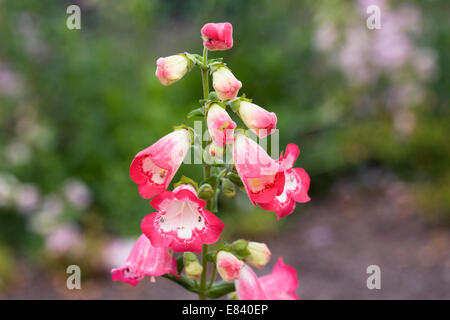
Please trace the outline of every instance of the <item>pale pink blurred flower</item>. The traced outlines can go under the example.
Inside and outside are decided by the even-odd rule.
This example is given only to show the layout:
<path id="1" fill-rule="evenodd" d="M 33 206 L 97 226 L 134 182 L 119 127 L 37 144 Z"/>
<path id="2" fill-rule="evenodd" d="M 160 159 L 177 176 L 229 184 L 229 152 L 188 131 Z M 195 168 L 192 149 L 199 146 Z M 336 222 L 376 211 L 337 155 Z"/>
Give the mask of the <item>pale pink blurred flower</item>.
<path id="1" fill-rule="evenodd" d="M 123 263 L 127 258 L 135 242 L 135 241 L 131 239 L 117 238 L 108 243 L 106 247 L 103 251 L 103 260 L 105 267 L 109 270 L 114 267 Z"/>
<path id="2" fill-rule="evenodd" d="M 51 254 L 55 255 L 59 255 L 73 249 L 77 246 L 82 242 L 82 238 L 81 233 L 78 227 L 74 225 L 64 225 L 53 230 L 47 237 L 45 243 L 45 247 Z"/>
<path id="3" fill-rule="evenodd" d="M 403 66 L 411 55 L 414 49 L 411 40 L 402 28 L 402 22 L 398 20 L 398 15 L 395 13 L 385 13 L 383 16 L 382 28 L 374 33 L 373 47 L 371 59 L 376 66 L 387 68 L 397 68 Z"/>
<path id="4" fill-rule="evenodd" d="M 337 40 L 338 36 L 336 31 L 336 27 L 333 23 L 329 22 L 326 22 L 321 24 L 315 34 L 315 35 L 314 39 L 316 48 L 320 51 L 329 51 L 333 47 Z"/>
<path id="5" fill-rule="evenodd" d="M 22 82 L 17 75 L 4 64 L 0 62 L 0 94 L 2 94 L 14 96 L 19 95 L 23 89 L 23 84 Z"/>
<path id="6" fill-rule="evenodd" d="M 5 155 L 7 159 L 11 164 L 16 165 L 21 165 L 26 163 L 30 160 L 31 156 L 31 152 L 29 146 L 21 141 L 14 141 L 6 146 L 5 149 Z"/>
<path id="7" fill-rule="evenodd" d="M 367 62 L 367 58 L 370 54 L 370 38 L 366 31 L 360 27 L 350 26 L 346 31 L 346 41 L 338 54 L 338 62 L 342 71 L 346 74 L 350 82 L 365 84 L 373 80 L 378 74 L 377 70 L 371 70 Z"/>
<path id="8" fill-rule="evenodd" d="M 412 57 L 411 65 L 415 70 L 419 78 L 423 80 L 426 80 L 430 78 L 435 74 L 436 70 L 435 65 L 436 67 L 436 53 L 432 49 L 426 48 L 420 48 L 415 51 Z"/>
<path id="9" fill-rule="evenodd" d="M 357 3 L 357 8 L 361 15 L 366 16 L 367 16 L 367 8 L 372 5 L 375 5 L 379 7 L 382 15 L 385 13 L 388 8 L 385 0 L 358 0 Z"/>
<path id="10" fill-rule="evenodd" d="M 39 191 L 35 185 L 31 184 L 23 184 L 18 187 L 15 191 L 14 198 L 15 196 L 15 204 L 18 210 L 22 213 L 28 213 L 35 210 L 38 206 L 40 201 L 40 196 Z"/>
<path id="11" fill-rule="evenodd" d="M 77 208 L 81 210 L 88 208 L 92 200 L 92 196 L 90 191 L 86 185 L 80 180 L 71 179 L 64 182 L 64 193 L 68 201 Z"/>
<path id="12" fill-rule="evenodd" d="M 35 232 L 42 234 L 46 234 L 52 231 L 58 223 L 58 219 L 64 211 L 64 203 L 62 199 L 57 195 L 52 194 L 45 197 L 42 205 L 40 210 L 31 216 L 30 222 L 30 228 Z"/>

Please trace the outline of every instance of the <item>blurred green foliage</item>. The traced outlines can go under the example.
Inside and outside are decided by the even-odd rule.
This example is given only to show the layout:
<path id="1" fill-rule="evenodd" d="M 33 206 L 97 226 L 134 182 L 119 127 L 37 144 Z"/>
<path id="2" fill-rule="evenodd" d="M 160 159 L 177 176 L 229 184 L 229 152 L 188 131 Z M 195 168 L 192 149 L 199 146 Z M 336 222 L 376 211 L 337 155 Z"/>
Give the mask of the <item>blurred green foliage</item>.
<path id="1" fill-rule="evenodd" d="M 327 186 L 341 176 L 355 173 L 360 167 L 379 166 L 395 172 L 413 185 L 426 211 L 439 218 L 450 219 L 450 147 L 447 140 L 450 135 L 449 99 L 450 95 L 450 34 L 448 1 L 407 1 L 418 7 L 423 16 L 423 37 L 416 40 L 433 49 L 436 54 L 436 76 L 424 84 L 427 98 L 412 109 L 416 119 L 416 127 L 408 137 L 397 134 L 392 125 L 392 114 L 385 109 L 379 97 L 379 88 L 389 87 L 389 80 L 382 79 L 372 86 L 350 87 L 341 71 L 325 63 L 325 54 L 318 52 L 313 43 L 319 21 L 329 19 L 339 24 L 352 14 L 349 1 L 288 1 L 249 0 L 194 1 L 190 0 L 166 1 L 131 0 L 118 2 L 95 0 L 72 1 L 34 0 L 14 1 L 2 0 L 0 4 L 0 63 L 17 75 L 23 85 L 18 94 L 0 93 L 0 171 L 14 174 L 20 181 L 35 183 L 43 195 L 59 192 L 62 184 L 68 177 L 75 177 L 85 182 L 92 192 L 94 201 L 89 213 L 99 216 L 107 234 L 137 235 L 141 218 L 153 210 L 147 201 L 139 196 L 136 185 L 129 179 L 128 168 L 135 154 L 184 121 L 187 113 L 198 106 L 201 97 L 200 72 L 195 69 L 181 81 L 169 87 L 162 86 L 154 75 L 156 58 L 186 51 L 201 53 L 200 29 L 204 23 L 226 21 L 233 23 L 235 44 L 232 50 L 210 53 L 212 57 L 223 57 L 243 85 L 242 91 L 257 104 L 277 113 L 282 150 L 290 141 L 300 145 L 301 153 L 297 166 L 304 167 L 312 178 L 311 192 L 313 197 L 324 194 Z M 232 231 L 235 217 L 241 222 L 236 232 L 246 234 L 271 231 L 276 219 L 275 215 L 252 209 L 245 197 L 236 205 L 222 199 L 223 211 L 220 215 Z M 23 139 L 21 118 L 30 119 L 45 129 L 28 141 L 31 154 L 27 162 L 17 163 L 5 160 L 6 146 L 12 141 Z M 66 29 L 66 9 L 69 4 L 79 4 L 82 12 L 82 30 Z M 11 218 L 12 212 L 0 208 L 0 226 L 15 226 L 14 230 L 22 230 L 23 218 Z M 368 94 L 376 108 L 367 114 L 354 109 L 362 92 Z M 201 166 L 182 166 L 183 174 L 200 179 Z M 1 227 L 1 240 L 8 243 L 14 239 L 6 234 L 8 228 Z M 81 215 L 72 215 L 75 221 L 83 223 Z M 394 6 L 403 2 L 393 1 Z"/>

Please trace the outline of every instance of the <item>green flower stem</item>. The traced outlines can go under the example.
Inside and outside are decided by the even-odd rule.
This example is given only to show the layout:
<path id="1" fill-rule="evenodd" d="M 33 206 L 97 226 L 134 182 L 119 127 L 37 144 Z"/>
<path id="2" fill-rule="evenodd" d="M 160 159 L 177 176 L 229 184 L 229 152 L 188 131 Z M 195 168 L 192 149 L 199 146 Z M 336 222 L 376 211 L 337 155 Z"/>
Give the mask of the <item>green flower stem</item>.
<path id="1" fill-rule="evenodd" d="M 212 286 L 214 282 L 216 274 L 217 269 L 216 268 L 216 264 L 213 264 L 213 269 L 210 281 L 208 286 L 208 290 L 211 289 Z"/>
<path id="2" fill-rule="evenodd" d="M 189 291 L 196 293 L 198 293 L 198 290 L 196 289 L 195 282 L 186 278 L 183 276 L 180 277 L 182 278 L 179 278 L 172 275 L 166 274 L 161 277 L 163 277 L 172 281 L 178 284 L 183 287 Z"/>
<path id="3" fill-rule="evenodd" d="M 207 67 L 201 69 L 202 73 L 203 94 L 203 96 L 204 100 L 208 99 L 209 95 L 209 91 L 208 72 L 209 68 Z M 204 65 L 207 66 L 208 62 L 208 50 L 205 46 L 203 50 L 203 55 Z"/>
<path id="4" fill-rule="evenodd" d="M 208 245 L 203 243 L 202 252 L 202 265 L 203 269 L 200 280 L 199 297 L 200 300 L 205 300 L 206 298 L 205 292 L 206 288 L 207 263 L 206 256 L 208 252 Z M 203 96 L 205 100 L 209 98 L 209 93 L 208 68 L 202 68 L 201 70 L 202 74 Z M 209 178 L 211 173 L 211 168 L 208 164 L 203 164 L 203 168 L 204 178 L 205 179 Z M 204 46 L 203 53 L 203 57 L 204 65 L 207 65 L 208 53 L 208 49 Z M 210 200 L 207 203 L 207 210 L 210 210 Z M 206 112 L 205 114 L 205 126 L 206 124 Z"/>

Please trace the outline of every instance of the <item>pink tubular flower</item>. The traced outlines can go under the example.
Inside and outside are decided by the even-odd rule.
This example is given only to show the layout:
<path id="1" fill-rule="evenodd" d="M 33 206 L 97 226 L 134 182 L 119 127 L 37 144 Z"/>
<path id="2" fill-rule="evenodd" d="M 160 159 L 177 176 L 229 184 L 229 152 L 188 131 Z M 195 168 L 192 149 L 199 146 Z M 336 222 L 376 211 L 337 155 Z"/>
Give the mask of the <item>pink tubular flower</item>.
<path id="1" fill-rule="evenodd" d="M 280 257 L 272 270 L 272 273 L 259 278 L 256 275 L 250 267 L 246 265 L 242 268 L 239 279 L 235 281 L 236 291 L 238 298 L 242 300 L 297 300 L 299 299 L 295 291 L 297 290 L 298 284 L 297 271 L 292 267 L 284 264 L 283 259 Z"/>
<path id="2" fill-rule="evenodd" d="M 276 128 L 277 118 L 275 113 L 269 112 L 255 104 L 245 101 L 240 101 L 239 106 L 239 113 L 241 118 L 247 127 L 253 131 L 258 137 L 263 138 L 272 133 Z"/>
<path id="3" fill-rule="evenodd" d="M 233 148 L 233 160 L 238 173 L 244 185 L 248 195 L 253 204 L 258 203 L 266 203 L 274 200 L 274 198 L 283 192 L 284 184 L 284 173 L 281 166 L 267 154 L 265 150 L 254 141 L 240 133 L 236 138 Z"/>
<path id="4" fill-rule="evenodd" d="M 252 269 L 248 265 L 244 265 L 244 266 L 241 270 L 239 277 L 235 282 L 235 286 L 237 295 L 240 300 L 266 300 L 268 299 L 261 283 L 259 279 Z"/>
<path id="5" fill-rule="evenodd" d="M 149 239 L 145 235 L 141 235 L 136 242 L 133 247 L 124 265 L 119 268 L 113 269 L 111 271 L 113 281 L 122 281 L 135 287 L 146 275 L 151 276 L 159 276 L 170 273 L 177 275 L 176 260 L 169 252 L 167 247 L 163 248 L 157 248 L 153 247 Z"/>
<path id="6" fill-rule="evenodd" d="M 297 300 L 299 299 L 295 292 L 298 286 L 298 279 L 296 270 L 292 267 L 284 264 L 283 260 L 280 256 L 278 260 L 273 268 L 271 274 L 266 275 L 259 278 L 266 295 L 269 300 Z"/>
<path id="7" fill-rule="evenodd" d="M 182 162 L 191 144 L 191 139 L 189 131 L 185 129 L 179 129 L 163 137 L 155 143 L 137 154 L 131 164 L 130 169 L 130 176 L 133 181 L 139 185 L 139 192 L 142 197 L 147 199 L 152 197 L 165 190 L 168 186 Z"/>
<path id="8" fill-rule="evenodd" d="M 151 213 L 144 218 L 141 224 L 141 228 L 143 232 L 150 240 L 153 245 L 157 247 L 167 247 L 176 252 L 202 252 L 202 244 L 211 244 L 216 242 L 219 238 L 222 231 L 225 226 L 216 216 L 204 208 L 207 203 L 203 200 L 198 198 L 196 190 L 190 185 L 185 184 L 176 188 L 172 191 L 165 191 L 152 199 L 151 204 L 158 212 Z"/>
<path id="9" fill-rule="evenodd" d="M 285 155 L 281 154 L 279 161 L 282 168 L 283 168 L 285 176 L 285 185 L 282 193 L 276 197 L 273 201 L 264 203 L 258 203 L 259 206 L 265 210 L 271 211 L 275 211 L 279 219 L 292 213 L 295 208 L 297 202 L 304 203 L 310 201 L 308 194 L 310 179 L 305 170 L 301 168 L 292 168 L 299 154 L 299 149 L 297 145 L 291 143 L 286 148 Z"/>
<path id="10" fill-rule="evenodd" d="M 217 104 L 213 104 L 208 110 L 207 119 L 207 124 L 209 133 L 215 145 L 222 147 L 229 143 L 232 143 L 234 140 L 234 129 L 236 128 L 236 124 L 231 118 L 224 108 L 223 108 Z"/>
<path id="11" fill-rule="evenodd" d="M 166 86 L 170 85 L 175 82 L 179 80 L 189 71 L 190 67 L 190 62 L 184 55 L 180 54 L 181 55 L 174 55 L 167 57 L 162 57 L 157 60 L 157 68 L 155 73 L 161 83 Z"/>
<path id="12" fill-rule="evenodd" d="M 242 83 L 238 80 L 235 77 L 229 69 L 225 67 L 220 67 L 212 73 L 213 81 L 213 86 L 220 100 L 234 99 L 237 95 L 239 90 L 242 86 Z"/>
<path id="13" fill-rule="evenodd" d="M 233 46 L 232 29 L 232 25 L 227 22 L 223 23 L 209 23 L 204 25 L 201 30 L 202 37 L 204 41 L 204 46 L 212 51 L 219 50 L 225 50 L 229 49 Z"/>
<path id="14" fill-rule="evenodd" d="M 217 255 L 217 265 L 216 263 L 218 273 L 220 274 L 224 281 L 231 281 L 236 279 L 239 277 L 240 271 L 244 264 L 244 263 L 231 253 L 226 251 L 220 251 Z"/>

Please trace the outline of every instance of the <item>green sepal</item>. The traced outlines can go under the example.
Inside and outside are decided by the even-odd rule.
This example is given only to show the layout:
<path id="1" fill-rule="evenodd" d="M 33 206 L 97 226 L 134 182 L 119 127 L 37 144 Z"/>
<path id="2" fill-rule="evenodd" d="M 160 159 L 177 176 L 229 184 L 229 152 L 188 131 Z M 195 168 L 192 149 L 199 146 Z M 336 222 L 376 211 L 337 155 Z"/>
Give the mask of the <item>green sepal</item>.
<path id="1" fill-rule="evenodd" d="M 210 184 L 214 190 L 215 188 L 216 190 L 218 183 L 218 178 L 215 176 L 210 176 L 210 177 L 200 182 L 200 186 L 204 184 Z"/>
<path id="2" fill-rule="evenodd" d="M 205 200 L 209 200 L 213 198 L 215 193 L 214 189 L 211 185 L 207 183 L 203 183 L 199 188 L 198 194 L 199 198 L 201 198 Z"/>
<path id="3" fill-rule="evenodd" d="M 241 179 L 238 174 L 231 172 L 230 172 L 225 176 L 239 187 L 244 187 L 244 185 Z"/>
<path id="4" fill-rule="evenodd" d="M 208 99 L 211 100 L 219 100 L 217 93 L 214 91 L 213 91 L 209 92 L 209 94 Z"/>
<path id="5" fill-rule="evenodd" d="M 222 68 L 226 68 L 230 70 L 231 71 L 226 65 L 225 63 L 221 62 L 214 62 L 216 63 L 209 64 L 210 73 L 212 76 L 212 73 L 216 71 L 218 69 L 224 67 Z"/>
<path id="6" fill-rule="evenodd" d="M 221 181 L 223 194 L 227 197 L 233 198 L 236 194 L 236 189 L 234 184 L 230 179 L 226 178 L 222 178 Z"/>
<path id="7" fill-rule="evenodd" d="M 201 67 L 201 68 L 205 68 L 207 67 L 204 62 L 203 57 L 197 54 L 193 54 L 186 52 L 183 55 L 192 63 Z"/>
<path id="8" fill-rule="evenodd" d="M 215 263 L 215 254 L 211 252 L 209 252 L 206 256 L 206 260 L 209 262 L 211 262 Z"/>
<path id="9" fill-rule="evenodd" d="M 196 190 L 198 193 L 198 183 L 192 179 L 183 175 L 180 179 L 179 181 L 174 184 L 174 188 L 175 188 L 181 185 L 186 184 L 191 184 Z"/>
<path id="10" fill-rule="evenodd" d="M 180 274 L 182 273 L 184 266 L 184 259 L 183 255 L 181 255 L 176 259 L 177 269 L 177 273 Z"/>
<path id="11" fill-rule="evenodd" d="M 246 98 L 246 96 L 244 93 L 243 95 L 227 102 L 230 107 L 232 110 L 234 112 L 239 114 L 239 112 L 240 102 L 243 101 L 250 102 L 250 103 L 254 100 Z"/>
<path id="12" fill-rule="evenodd" d="M 246 258 L 250 255 L 250 251 L 248 249 L 248 241 L 247 241 L 243 239 L 241 239 L 234 241 L 232 244 L 232 250 L 235 255 L 240 259 L 244 260 Z"/>

